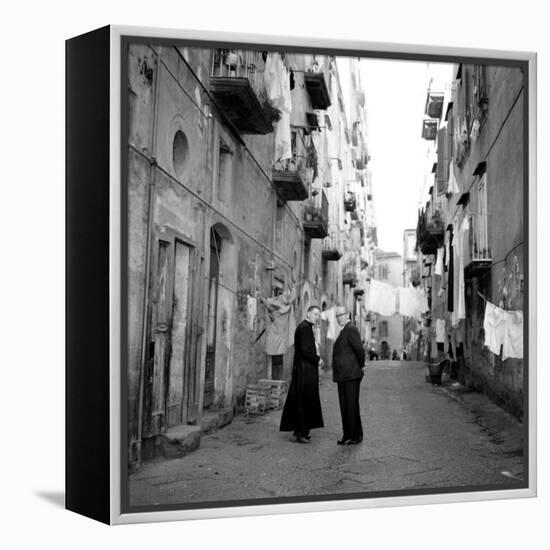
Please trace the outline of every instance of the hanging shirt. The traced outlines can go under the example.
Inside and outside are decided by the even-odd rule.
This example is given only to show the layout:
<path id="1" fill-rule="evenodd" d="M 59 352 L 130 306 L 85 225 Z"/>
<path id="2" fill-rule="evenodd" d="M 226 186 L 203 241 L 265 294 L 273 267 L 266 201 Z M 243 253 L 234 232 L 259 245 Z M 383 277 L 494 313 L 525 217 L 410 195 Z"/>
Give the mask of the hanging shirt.
<path id="1" fill-rule="evenodd" d="M 326 337 L 331 340 L 336 340 L 341 328 L 338 324 L 335 313 L 335 307 L 331 307 L 330 309 L 326 310 L 321 313 L 321 319 L 328 322 L 327 333 Z"/>
<path id="2" fill-rule="evenodd" d="M 458 305 L 457 303 L 458 310 L 457 315 L 458 319 L 465 319 L 466 315 L 465 306 L 465 279 L 464 275 L 465 263 L 465 256 L 466 252 L 465 249 L 468 245 L 469 225 L 469 219 L 467 215 L 465 215 L 462 222 L 460 230 L 461 239 L 460 240 L 460 258 L 459 267 L 458 290 Z"/>
<path id="3" fill-rule="evenodd" d="M 446 339 L 445 332 L 445 327 L 446 323 L 445 319 L 436 319 L 435 333 L 436 335 L 436 342 L 441 343 L 445 343 Z"/>
<path id="4" fill-rule="evenodd" d="M 366 309 L 384 316 L 393 316 L 396 312 L 397 288 L 385 283 L 372 279 L 370 282 L 366 304 Z"/>
<path id="5" fill-rule="evenodd" d="M 505 330 L 506 312 L 500 308 L 487 301 L 486 304 L 483 327 L 485 334 L 485 346 L 489 348 L 490 351 L 496 355 L 500 355 L 501 347 L 503 345 L 505 336 Z"/>
<path id="6" fill-rule="evenodd" d="M 465 319 L 465 280 L 464 276 L 465 260 L 465 247 L 468 243 L 469 225 L 468 216 L 465 215 L 463 219 L 459 230 L 453 236 L 453 242 L 455 275 L 454 280 L 455 284 L 454 295 L 454 303 L 452 319 L 452 325 L 455 327 L 460 319 Z"/>
<path id="7" fill-rule="evenodd" d="M 453 235 L 453 231 L 449 229 L 449 235 L 447 243 L 448 247 L 448 252 L 447 256 L 448 260 L 447 281 L 447 308 L 449 312 L 453 312 L 454 310 L 454 249 L 452 245 Z"/>
<path id="8" fill-rule="evenodd" d="M 416 288 L 412 287 L 398 287 L 399 303 L 399 315 L 410 317 L 420 320 L 422 318 L 421 314 L 422 314 L 420 298 L 419 294 Z"/>
<path id="9" fill-rule="evenodd" d="M 290 114 L 292 110 L 292 105 L 289 74 L 279 53 L 277 52 L 268 53 L 265 64 L 264 75 L 264 81 L 268 98 L 274 107 L 279 110 L 281 114 L 275 128 L 275 160 L 283 160 L 292 158 L 291 142 Z"/>
<path id="10" fill-rule="evenodd" d="M 503 355 L 502 356 L 503 360 L 509 358 L 523 359 L 523 315 L 522 311 L 506 311 L 504 326 Z"/>
<path id="11" fill-rule="evenodd" d="M 435 268 L 435 275 L 437 275 L 442 276 L 444 272 L 444 260 L 443 262 L 444 254 L 444 247 L 440 247 L 437 251 L 437 256 Z"/>
<path id="12" fill-rule="evenodd" d="M 460 192 L 454 172 L 454 164 L 452 161 L 449 166 L 449 177 L 448 184 L 447 193 L 452 194 L 456 194 Z"/>
<path id="13" fill-rule="evenodd" d="M 269 355 L 281 355 L 285 354 L 294 335 L 294 331 L 291 332 L 292 324 L 295 321 L 293 313 L 293 303 L 296 297 L 294 289 L 291 291 L 285 291 L 282 295 L 275 297 L 266 299 L 267 314 L 266 325 L 266 353 Z"/>

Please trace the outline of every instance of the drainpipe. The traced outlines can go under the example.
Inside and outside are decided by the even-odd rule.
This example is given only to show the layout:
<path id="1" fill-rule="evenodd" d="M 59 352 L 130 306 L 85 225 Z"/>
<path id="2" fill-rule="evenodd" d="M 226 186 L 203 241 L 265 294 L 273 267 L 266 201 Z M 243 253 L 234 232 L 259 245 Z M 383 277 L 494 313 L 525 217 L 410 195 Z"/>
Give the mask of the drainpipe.
<path id="1" fill-rule="evenodd" d="M 155 193 L 155 168 L 157 165 L 155 156 L 158 116 L 160 79 L 161 57 L 162 46 L 159 46 L 157 62 L 157 75 L 155 85 L 155 90 L 153 100 L 153 113 L 151 145 L 149 157 L 148 208 L 147 227 L 146 250 L 145 281 L 144 298 L 142 312 L 141 356 L 140 361 L 139 384 L 138 421 L 137 446 L 138 463 L 141 463 L 142 438 L 143 426 L 143 414 L 145 375 L 145 366 L 147 358 L 147 333 L 150 292 L 152 242 Z"/>

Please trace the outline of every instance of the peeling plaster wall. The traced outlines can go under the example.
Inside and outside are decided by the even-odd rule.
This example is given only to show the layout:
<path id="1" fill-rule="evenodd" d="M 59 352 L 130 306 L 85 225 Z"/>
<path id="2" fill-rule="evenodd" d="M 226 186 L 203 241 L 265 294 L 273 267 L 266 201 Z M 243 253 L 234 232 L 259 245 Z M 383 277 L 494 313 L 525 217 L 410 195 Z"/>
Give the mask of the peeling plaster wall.
<path id="1" fill-rule="evenodd" d="M 483 322 L 485 303 L 478 295 L 477 290 L 486 296 L 495 304 L 506 309 L 522 309 L 524 285 L 524 249 L 523 198 L 524 194 L 523 151 L 523 77 L 520 69 L 503 67 L 489 67 L 487 72 L 489 85 L 489 108 L 487 118 L 481 129 L 477 142 L 472 146 L 464 168 L 457 173 L 457 179 L 462 189 L 467 189 L 475 177 L 471 175 L 480 161 L 487 161 L 487 206 L 489 214 L 489 243 L 491 248 L 493 267 L 489 272 L 473 279 L 466 287 L 466 300 L 467 316 L 463 367 L 459 371 L 459 379 L 489 395 L 520 419 L 523 414 L 523 387 L 524 383 L 523 360 L 509 359 L 503 361 L 484 346 Z M 470 197 L 469 211 L 476 212 L 478 208 L 478 199 L 474 184 Z"/>
<path id="2" fill-rule="evenodd" d="M 129 355 L 130 425 L 135 433 L 141 362 L 142 319 L 145 295 L 149 183 L 154 183 L 151 226 L 154 240 L 163 226 L 195 247 L 199 267 L 192 292 L 202 292 L 201 298 L 193 297 L 194 314 L 187 324 L 198 331 L 192 344 L 197 349 L 191 367 L 199 381 L 199 420 L 203 404 L 206 340 L 199 329 L 206 329 L 205 281 L 209 272 L 210 252 L 210 228 L 215 225 L 224 227 L 218 296 L 216 354 L 213 407 L 230 407 L 243 401 L 247 385 L 267 376 L 265 336 L 258 337 L 265 326 L 266 310 L 260 299 L 271 296 L 275 276 L 288 285 L 297 284 L 296 323 L 305 315 L 302 291 L 307 290 L 310 303 L 320 304 L 322 295 L 332 306 L 343 299 L 340 262 L 322 262 L 322 240 L 312 239 L 308 253 L 309 273 L 304 277 L 304 235 L 301 225 L 303 204 L 296 200 L 277 208 L 277 196 L 270 180 L 275 147 L 274 134 L 235 136 L 212 105 L 208 94 L 211 57 L 211 51 L 181 47 L 131 45 L 129 55 L 129 301 Z M 306 125 L 305 112 L 312 110 L 301 72 L 295 72 L 296 86 L 292 93 L 294 108 L 292 124 Z M 230 178 L 222 184 L 219 176 L 220 142 L 231 150 Z M 188 150 L 184 162 L 178 163 L 174 153 L 174 137 L 179 130 L 186 135 Z M 283 377 L 289 380 L 294 351 L 291 345 L 284 357 Z M 170 372 L 172 383 L 185 384 L 185 375 Z M 248 310 L 250 297 L 257 298 L 255 317 L 251 318 Z M 338 209 L 342 209 L 342 188 L 334 189 Z M 298 67 L 305 67 L 303 56 L 293 56 Z M 178 389 L 169 392 L 175 399 L 183 393 Z M 176 349 L 182 349 L 186 343 L 177 341 Z M 317 184 L 323 185 L 324 175 Z M 155 89 L 159 94 L 155 104 Z"/>

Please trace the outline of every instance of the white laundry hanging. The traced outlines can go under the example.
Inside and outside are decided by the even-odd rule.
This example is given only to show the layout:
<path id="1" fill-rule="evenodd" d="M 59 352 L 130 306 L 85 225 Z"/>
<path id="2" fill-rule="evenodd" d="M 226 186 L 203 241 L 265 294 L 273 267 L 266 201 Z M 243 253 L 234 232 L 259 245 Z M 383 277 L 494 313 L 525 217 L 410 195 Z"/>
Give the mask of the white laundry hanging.
<path id="1" fill-rule="evenodd" d="M 393 316 L 397 311 L 396 305 L 398 292 L 397 288 L 385 283 L 380 282 L 373 279 L 370 283 L 366 303 L 366 309 L 384 316 Z"/>

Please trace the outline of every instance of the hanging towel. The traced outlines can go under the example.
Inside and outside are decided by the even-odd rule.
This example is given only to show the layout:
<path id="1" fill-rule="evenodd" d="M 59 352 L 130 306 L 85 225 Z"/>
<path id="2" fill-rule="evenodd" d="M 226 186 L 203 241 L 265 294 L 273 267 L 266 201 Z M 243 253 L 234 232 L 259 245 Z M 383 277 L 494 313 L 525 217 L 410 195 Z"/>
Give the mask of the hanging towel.
<path id="1" fill-rule="evenodd" d="M 453 234 L 453 240 L 452 244 L 454 255 L 454 302 L 452 320 L 452 326 L 456 326 L 461 319 L 465 319 L 466 315 L 465 308 L 465 279 L 464 275 L 465 261 L 465 244 L 468 245 L 468 239 L 469 225 L 468 216 L 464 216 L 460 226 L 460 230 Z"/>
<path id="2" fill-rule="evenodd" d="M 335 313 L 335 308 L 334 306 L 329 309 L 322 312 L 321 315 L 321 319 L 328 322 L 327 334 L 327 338 L 335 341 L 340 331 L 341 327 L 338 325 Z"/>
<path id="3" fill-rule="evenodd" d="M 419 287 L 416 289 L 417 293 L 418 299 L 420 306 L 420 313 L 423 314 L 429 311 L 429 309 L 427 297 L 425 292 Z"/>
<path id="4" fill-rule="evenodd" d="M 451 162 L 449 168 L 449 177 L 448 184 L 447 193 L 452 194 L 456 194 L 460 192 L 460 188 L 458 186 L 456 178 L 454 174 L 454 164 L 455 163 Z"/>
<path id="5" fill-rule="evenodd" d="M 522 311 L 506 311 L 504 326 L 503 354 L 502 356 L 503 360 L 509 358 L 523 359 L 523 315 Z"/>
<path id="6" fill-rule="evenodd" d="M 441 343 L 445 343 L 446 339 L 445 334 L 445 327 L 446 323 L 445 319 L 436 319 L 436 325 L 435 329 L 436 337 L 436 342 Z"/>
<path id="7" fill-rule="evenodd" d="M 289 75 L 279 52 L 273 52 L 268 55 L 265 62 L 264 81 L 268 97 L 273 106 L 279 110 L 281 114 L 275 128 L 275 160 L 283 160 L 292 158 L 291 142 L 290 114 L 292 110 L 292 105 Z"/>
<path id="8" fill-rule="evenodd" d="M 421 308 L 422 306 L 419 294 L 416 288 L 412 287 L 398 287 L 399 299 L 399 315 L 410 317 L 420 320 L 422 312 Z"/>
<path id="9" fill-rule="evenodd" d="M 485 334 L 485 346 L 489 348 L 490 351 L 496 355 L 500 355 L 501 347 L 503 345 L 505 337 L 505 330 L 506 312 L 500 308 L 487 301 L 486 304 L 483 327 Z"/>
<path id="10" fill-rule="evenodd" d="M 444 255 L 444 247 L 440 247 L 437 251 L 437 256 L 435 268 L 435 275 L 443 276 L 444 267 L 444 263 L 443 261 Z"/>
<path id="11" fill-rule="evenodd" d="M 291 331 L 293 324 L 295 327 L 295 321 L 293 311 L 293 305 L 296 295 L 294 290 L 290 291 L 285 291 L 282 295 L 275 297 L 266 299 L 267 312 L 266 327 L 266 353 L 269 355 L 285 355 L 294 334 L 294 330 Z"/>
<path id="12" fill-rule="evenodd" d="M 370 283 L 368 293 L 366 304 L 366 309 L 384 316 L 393 316 L 396 312 L 397 288 L 385 283 L 382 283 L 373 279 Z"/>

